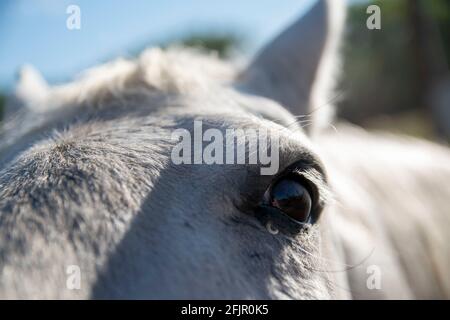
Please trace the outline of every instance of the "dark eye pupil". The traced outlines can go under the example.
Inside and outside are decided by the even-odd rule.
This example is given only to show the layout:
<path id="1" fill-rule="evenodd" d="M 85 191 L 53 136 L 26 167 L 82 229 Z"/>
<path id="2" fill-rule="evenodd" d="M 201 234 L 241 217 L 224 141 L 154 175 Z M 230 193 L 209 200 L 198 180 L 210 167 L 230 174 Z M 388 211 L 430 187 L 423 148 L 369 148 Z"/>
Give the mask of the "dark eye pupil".
<path id="1" fill-rule="evenodd" d="M 271 191 L 271 205 L 279 209 L 292 218 L 300 222 L 308 222 L 309 220 L 312 204 L 312 200 L 310 194 L 302 184 L 292 179 L 283 179 L 274 186 Z"/>

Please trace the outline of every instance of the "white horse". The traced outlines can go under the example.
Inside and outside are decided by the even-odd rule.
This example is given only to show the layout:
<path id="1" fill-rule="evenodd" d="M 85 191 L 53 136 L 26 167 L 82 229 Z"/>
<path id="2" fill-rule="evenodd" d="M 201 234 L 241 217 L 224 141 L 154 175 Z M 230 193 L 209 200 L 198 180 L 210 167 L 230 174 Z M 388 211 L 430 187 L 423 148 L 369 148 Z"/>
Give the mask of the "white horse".
<path id="1" fill-rule="evenodd" d="M 16 91 L 15 109 L 11 111 L 0 132 L 0 298 L 222 298 L 305 299 L 382 298 L 450 298 L 450 213 L 448 207 L 450 196 L 450 152 L 445 147 L 408 137 L 369 133 L 360 128 L 344 124 L 332 125 L 330 101 L 337 67 L 336 53 L 345 13 L 338 1 L 319 1 L 310 12 L 275 39 L 243 71 L 209 56 L 186 50 L 146 50 L 136 61 L 120 60 L 95 68 L 70 84 L 51 87 L 31 68 L 24 69 Z M 261 175 L 258 164 L 173 164 L 171 153 L 178 141 L 171 134 L 178 129 L 193 131 L 194 120 L 201 120 L 204 126 L 224 132 L 228 129 L 265 128 L 279 132 L 279 171 L 274 175 Z"/>

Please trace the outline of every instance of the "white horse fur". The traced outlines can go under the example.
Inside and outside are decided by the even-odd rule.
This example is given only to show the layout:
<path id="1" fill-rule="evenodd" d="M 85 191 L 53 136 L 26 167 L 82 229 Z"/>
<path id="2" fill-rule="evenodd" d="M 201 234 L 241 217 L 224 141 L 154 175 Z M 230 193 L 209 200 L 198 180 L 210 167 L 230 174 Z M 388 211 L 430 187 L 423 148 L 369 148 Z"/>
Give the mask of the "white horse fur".
<path id="1" fill-rule="evenodd" d="M 371 133 L 347 124 L 332 125 L 328 106 L 337 69 L 337 50 L 344 17 L 343 7 L 336 0 L 318 1 L 312 10 L 260 52 L 245 71 L 211 56 L 185 49 L 148 49 L 136 60 L 118 60 L 92 69 L 70 84 L 50 87 L 31 66 L 24 69 L 0 133 L 0 298 L 260 298 L 265 299 L 450 298 L 450 211 L 450 152 L 445 147 L 408 137 Z M 253 165 L 172 165 L 169 152 L 175 143 L 170 137 L 174 129 L 191 129 L 195 118 L 218 130 L 259 126 L 280 130 L 280 169 L 306 157 L 323 166 L 328 176 L 327 203 L 317 224 L 305 232 L 297 234 L 271 233 L 248 211 L 255 198 L 265 190 L 273 177 L 259 175 Z M 67 286 L 70 265 L 80 266 L 81 274 L 80 288 L 73 290 Z M 376 288 L 369 286 L 373 270 L 381 271 Z"/>

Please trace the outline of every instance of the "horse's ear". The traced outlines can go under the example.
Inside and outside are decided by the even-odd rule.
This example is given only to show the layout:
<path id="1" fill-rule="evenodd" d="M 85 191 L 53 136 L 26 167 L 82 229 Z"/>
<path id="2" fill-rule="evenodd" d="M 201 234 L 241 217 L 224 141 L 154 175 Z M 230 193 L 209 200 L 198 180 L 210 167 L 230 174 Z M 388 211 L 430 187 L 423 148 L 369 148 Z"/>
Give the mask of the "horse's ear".
<path id="1" fill-rule="evenodd" d="M 26 107 L 34 111 L 39 111 L 41 104 L 49 94 L 49 88 L 47 83 L 38 71 L 33 67 L 29 65 L 26 65 L 21 67 L 19 71 L 19 78 L 15 88 L 15 97 L 21 105 Z"/>
<path id="2" fill-rule="evenodd" d="M 330 94 L 333 89 L 337 66 L 337 49 L 345 17 L 345 6 L 341 0 L 318 0 L 309 12 L 283 32 L 264 48 L 239 78 L 241 89 L 251 93 L 268 97 L 279 102 L 295 115 L 302 115 L 311 113 L 314 109 L 325 108 L 330 98 Z"/>

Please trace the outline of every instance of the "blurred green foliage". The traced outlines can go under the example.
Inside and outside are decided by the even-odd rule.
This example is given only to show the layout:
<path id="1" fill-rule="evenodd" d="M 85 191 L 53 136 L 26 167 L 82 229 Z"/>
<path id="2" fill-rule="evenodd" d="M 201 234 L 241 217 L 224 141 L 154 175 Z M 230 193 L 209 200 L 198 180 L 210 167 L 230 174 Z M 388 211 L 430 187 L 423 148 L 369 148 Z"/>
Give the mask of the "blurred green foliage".
<path id="1" fill-rule="evenodd" d="M 396 123 L 395 131 L 402 130 L 398 126 L 407 122 L 407 132 L 418 132 L 422 136 L 428 136 L 432 126 L 426 122 L 431 121 L 429 106 L 425 105 L 426 87 L 424 73 L 430 61 L 424 61 L 423 42 L 427 41 L 427 54 L 431 52 L 435 55 L 440 49 L 444 63 L 438 66 L 442 69 L 448 68 L 450 58 L 450 0 L 379 0 L 354 4 L 349 9 L 348 15 L 346 39 L 342 54 L 344 58 L 343 65 L 343 75 L 339 89 L 343 92 L 344 97 L 338 104 L 340 116 L 358 124 L 370 127 L 377 123 Z M 377 4 L 381 10 L 381 30 L 369 30 L 366 26 L 366 21 L 369 16 L 366 11 L 369 4 Z M 417 37 L 417 18 L 413 9 L 419 10 L 421 17 L 426 16 L 434 29 L 436 37 L 432 40 L 428 29 Z M 402 121 L 402 114 L 409 121 Z M 391 116 L 392 121 L 388 121 L 386 116 Z M 415 129 L 413 119 L 417 120 Z"/>
<path id="2" fill-rule="evenodd" d="M 427 6 L 430 13 L 437 23 L 442 37 L 443 43 L 444 48 L 448 63 L 450 64 L 450 1 L 446 0 L 432 0 L 430 1 L 426 1 Z"/>
<path id="3" fill-rule="evenodd" d="M 241 46 L 243 42 L 242 38 L 230 32 L 230 33 L 211 32 L 209 33 L 192 33 L 165 41 L 161 41 L 158 45 L 164 48 L 173 45 L 179 45 L 196 48 L 203 50 L 217 53 L 222 58 L 228 58 L 233 51 Z M 3 116 L 5 107 L 6 97 L 0 90 L 0 122 Z M 141 46 L 131 51 L 132 55 L 136 55 L 149 45 L 147 43 L 145 46 Z"/>
<path id="4" fill-rule="evenodd" d="M 399 0 L 373 2 L 381 7 L 381 30 L 369 30 L 366 26 L 366 21 L 368 16 L 366 12 L 367 4 L 354 5 L 349 9 L 348 18 L 348 26 L 345 45 L 343 49 L 344 64 L 343 80 L 340 88 L 345 94 L 345 99 L 339 109 L 343 116 L 357 123 L 374 113 L 384 113 L 392 110 L 409 109 L 411 101 L 418 99 L 414 96 L 418 90 L 411 90 L 414 86 L 414 72 L 412 56 L 408 52 L 409 33 L 406 20 L 404 2 Z"/>
<path id="5" fill-rule="evenodd" d="M 208 34 L 192 34 L 184 37 L 177 42 L 184 46 L 198 48 L 203 50 L 216 52 L 220 57 L 225 58 L 231 54 L 233 50 L 239 47 L 242 43 L 242 39 L 231 33 L 227 34 L 215 34 L 212 33 Z"/>
<path id="6" fill-rule="evenodd" d="M 155 42 L 155 41 L 146 42 L 130 50 L 130 56 L 138 56 L 143 50 L 150 46 L 157 46 L 163 48 L 165 48 L 176 45 L 195 48 L 209 52 L 216 52 L 220 58 L 228 58 L 236 49 L 240 49 L 245 42 L 243 38 L 236 33 L 231 32 L 217 31 L 212 30 L 205 32 L 192 32 L 175 36 L 167 37 L 161 40 Z"/>

